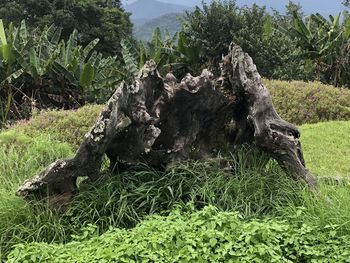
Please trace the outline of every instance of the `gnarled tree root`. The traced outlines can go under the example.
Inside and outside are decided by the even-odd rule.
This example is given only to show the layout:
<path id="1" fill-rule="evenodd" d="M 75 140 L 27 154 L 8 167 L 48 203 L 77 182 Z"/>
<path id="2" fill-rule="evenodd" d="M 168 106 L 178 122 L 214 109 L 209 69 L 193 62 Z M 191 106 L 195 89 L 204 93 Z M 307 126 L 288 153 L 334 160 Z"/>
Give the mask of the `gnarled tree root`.
<path id="1" fill-rule="evenodd" d="M 222 75 L 216 79 L 208 70 L 204 70 L 200 76 L 194 77 L 188 74 L 178 83 L 174 76 L 169 72 L 164 80 L 157 71 L 155 63 L 151 61 L 147 62 L 132 85 L 121 84 L 109 101 L 90 132 L 86 134 L 82 144 L 73 158 L 68 160 L 59 160 L 49 166 L 34 178 L 27 181 L 19 188 L 18 194 L 26 198 L 38 198 L 66 196 L 64 202 L 77 191 L 76 178 L 87 175 L 92 181 L 98 178 L 103 156 L 107 155 L 111 162 L 111 169 L 143 163 L 153 166 L 162 167 L 187 159 L 206 159 L 216 156 L 219 150 L 232 151 L 242 143 L 252 144 L 266 152 L 278 162 L 290 176 L 298 180 L 303 180 L 311 187 L 316 187 L 316 180 L 306 168 L 299 139 L 300 133 L 296 127 L 280 118 L 273 106 L 269 92 L 261 82 L 261 78 L 251 58 L 238 46 L 231 44 L 228 55 L 224 58 L 221 67 Z"/>

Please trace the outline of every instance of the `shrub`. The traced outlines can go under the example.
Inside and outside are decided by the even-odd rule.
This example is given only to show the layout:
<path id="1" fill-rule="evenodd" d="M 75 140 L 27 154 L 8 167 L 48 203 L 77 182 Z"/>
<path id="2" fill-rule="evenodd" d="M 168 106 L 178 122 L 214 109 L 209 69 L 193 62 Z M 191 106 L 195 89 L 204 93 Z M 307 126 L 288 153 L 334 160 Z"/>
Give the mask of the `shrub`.
<path id="1" fill-rule="evenodd" d="M 269 219 L 245 221 L 235 212 L 218 212 L 214 207 L 207 207 L 199 212 L 183 214 L 176 212 L 167 217 L 155 216 L 142 223 L 130 231 L 119 229 L 113 229 L 100 236 L 89 238 L 89 233 L 93 233 L 94 229 L 91 225 L 84 230 L 86 234 L 75 238 L 76 240 L 66 245 L 38 243 L 16 245 L 8 258 L 8 262 L 126 262 L 349 262 L 350 252 L 350 235 L 339 235 L 336 226 L 319 227 L 311 224 L 292 224 L 276 219 Z"/>
<path id="2" fill-rule="evenodd" d="M 271 94 L 276 110 L 281 117 L 288 121 L 298 125 L 308 123 L 313 123 L 336 120 L 350 120 L 350 90 L 330 86 L 315 82 L 308 82 L 294 81 L 290 82 L 264 79 L 264 83 L 268 88 Z M 75 149 L 79 146 L 83 139 L 85 133 L 91 128 L 103 107 L 102 105 L 87 105 L 77 110 L 63 111 L 52 110 L 43 112 L 35 116 L 29 121 L 23 121 L 11 128 L 16 130 L 21 131 L 30 136 L 41 134 L 42 132 L 49 134 L 54 138 L 60 141 L 70 143 Z"/>
<path id="3" fill-rule="evenodd" d="M 295 81 L 289 82 L 273 80 L 264 80 L 264 83 L 270 91 L 275 108 L 280 116 L 286 120 L 295 124 L 314 123 L 335 120 L 350 120 L 350 90 L 342 88 L 336 88 L 316 82 L 307 82 Z"/>
<path id="4" fill-rule="evenodd" d="M 11 129 L 22 131 L 26 134 L 33 137 L 43 133 L 48 134 L 53 138 L 63 142 L 67 142 L 76 148 L 80 145 L 86 132 L 88 132 L 94 123 L 102 109 L 102 105 L 88 105 L 77 110 L 61 111 L 53 110 L 44 112 L 34 117 L 29 121 L 21 122 L 13 127 Z"/>

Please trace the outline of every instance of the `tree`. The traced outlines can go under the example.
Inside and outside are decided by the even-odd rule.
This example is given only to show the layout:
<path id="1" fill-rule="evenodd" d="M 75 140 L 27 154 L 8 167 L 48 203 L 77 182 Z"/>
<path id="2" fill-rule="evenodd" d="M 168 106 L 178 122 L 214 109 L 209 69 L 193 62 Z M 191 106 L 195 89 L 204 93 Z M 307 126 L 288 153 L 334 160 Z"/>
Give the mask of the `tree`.
<path id="1" fill-rule="evenodd" d="M 246 143 L 256 146 L 267 153 L 278 162 L 292 178 L 305 181 L 310 187 L 316 187 L 316 180 L 306 168 L 299 139 L 300 133 L 296 127 L 280 118 L 274 108 L 267 88 L 262 84 L 260 76 L 250 56 L 237 45 L 232 44 L 229 48 L 229 54 L 223 58 L 221 66 L 221 76 L 216 79 L 210 71 L 204 70 L 198 78 L 188 74 L 178 84 L 173 74 L 167 74 L 164 79 L 159 75 L 154 61 L 147 62 L 131 85 L 121 84 L 109 101 L 91 130 L 85 135 L 84 140 L 73 159 L 56 161 L 35 177 L 27 181 L 20 187 L 18 194 L 28 199 L 49 197 L 49 201 L 56 206 L 64 205 L 77 191 L 77 177 L 87 177 L 92 180 L 99 179 L 104 154 L 110 159 L 110 171 L 118 171 L 145 163 L 157 169 L 161 169 L 178 162 L 190 159 L 203 160 L 217 156 L 218 152 L 235 150 L 237 146 Z"/>
<path id="2" fill-rule="evenodd" d="M 121 48 L 120 43 L 121 39 L 126 35 L 128 36 L 132 34 L 132 25 L 129 19 L 129 14 L 124 12 L 120 0 L 24 0 L 18 1 L 0 0 L 0 19 L 1 17 L 6 25 L 12 22 L 17 26 L 24 19 L 29 27 L 43 29 L 45 26 L 53 24 L 62 28 L 62 36 L 66 41 L 75 28 L 79 31 L 79 44 L 86 45 L 96 38 L 101 39 L 96 49 L 106 55 L 120 55 Z"/>
<path id="3" fill-rule="evenodd" d="M 287 37 L 280 32 L 274 29 L 276 25 L 287 20 L 286 16 L 282 16 L 276 12 L 272 15 L 267 12 L 265 7 L 260 7 L 254 4 L 250 7 L 238 7 L 233 0 L 221 0 L 208 3 L 203 2 L 202 8 L 197 7 L 195 11 L 186 13 L 184 20 L 183 33 L 194 43 L 200 43 L 203 49 L 202 59 L 203 64 L 212 65 L 216 65 L 221 59 L 228 52 L 227 47 L 232 40 L 239 45 L 253 57 L 260 72 L 264 77 L 273 78 L 281 78 L 286 79 L 298 76 L 302 73 L 297 62 L 292 60 L 292 54 L 296 48 L 293 42 Z M 290 3 L 288 9 L 296 7 Z"/>

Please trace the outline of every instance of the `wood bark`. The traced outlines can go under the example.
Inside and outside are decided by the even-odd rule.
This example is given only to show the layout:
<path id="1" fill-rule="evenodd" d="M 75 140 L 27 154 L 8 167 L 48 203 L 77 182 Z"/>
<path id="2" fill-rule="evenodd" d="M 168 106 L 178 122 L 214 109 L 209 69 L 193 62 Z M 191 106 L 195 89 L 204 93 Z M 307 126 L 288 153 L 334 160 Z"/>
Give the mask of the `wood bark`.
<path id="1" fill-rule="evenodd" d="M 228 54 L 221 63 L 221 75 L 216 79 L 210 71 L 204 69 L 200 76 L 194 77 L 188 73 L 180 82 L 169 72 L 164 79 L 160 76 L 153 61 L 147 62 L 132 85 L 121 84 L 107 103 L 91 131 L 86 134 L 82 144 L 72 159 L 56 161 L 35 177 L 25 182 L 18 190 L 19 195 L 29 199 L 49 197 L 53 199 L 63 197 L 64 202 L 72 197 L 77 190 L 76 181 L 78 177 L 88 177 L 92 180 L 98 178 L 104 154 L 110 159 L 111 170 L 119 170 L 125 167 L 143 163 L 156 167 L 163 167 L 188 159 L 204 160 L 216 156 L 219 151 L 234 151 L 238 145 L 245 143 L 252 144 L 266 152 L 279 163 L 284 170 L 293 178 L 304 181 L 311 187 L 316 187 L 316 180 L 306 168 L 299 139 L 301 134 L 296 127 L 280 118 L 274 109 L 268 89 L 262 83 L 261 78 L 250 56 L 237 45 L 231 44 Z"/>

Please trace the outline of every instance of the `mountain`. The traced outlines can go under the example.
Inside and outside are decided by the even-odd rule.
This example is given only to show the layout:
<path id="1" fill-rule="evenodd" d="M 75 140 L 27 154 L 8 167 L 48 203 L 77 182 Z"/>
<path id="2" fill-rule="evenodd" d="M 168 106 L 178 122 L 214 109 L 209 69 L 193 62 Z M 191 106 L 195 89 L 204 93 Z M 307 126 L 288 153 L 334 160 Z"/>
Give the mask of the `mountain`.
<path id="1" fill-rule="evenodd" d="M 304 14 L 319 13 L 325 15 L 338 13 L 344 10 L 344 6 L 342 4 L 342 0 L 300 0 L 298 1 L 296 0 L 295 3 L 299 3 L 302 7 Z M 255 3 L 260 6 L 265 6 L 269 9 L 273 8 L 280 12 L 285 12 L 285 7 L 289 2 L 289 0 L 237 0 L 237 5 L 241 6 L 245 5 L 250 6 Z M 193 0 L 188 0 L 191 1 Z"/>
<path id="2" fill-rule="evenodd" d="M 170 13 L 172 14 L 167 14 L 150 20 L 145 22 L 144 24 L 138 25 L 134 23 L 134 35 L 137 39 L 145 41 L 147 41 L 150 39 L 155 28 L 159 27 L 161 31 L 161 32 L 164 36 L 165 31 L 168 30 L 171 35 L 173 35 L 181 30 L 181 24 L 180 20 L 179 20 L 182 15 L 182 13 Z"/>
<path id="3" fill-rule="evenodd" d="M 145 40 L 150 39 L 152 32 L 156 27 L 160 27 L 163 33 L 166 28 L 168 28 L 171 33 L 174 33 L 181 28 L 180 22 L 178 21 L 177 16 L 182 14 L 186 10 L 193 10 L 194 6 L 197 5 L 201 6 L 201 0 L 124 0 L 123 3 L 126 11 L 132 13 L 131 20 L 134 25 L 134 34 L 138 39 Z M 297 2 L 302 6 L 304 14 L 309 14 L 318 12 L 323 15 L 336 14 L 344 10 L 344 6 L 341 4 L 342 0 L 323 1 L 317 0 L 301 0 L 293 2 Z M 250 6 L 255 3 L 261 6 L 266 6 L 268 10 L 274 9 L 282 13 L 284 12 L 289 0 L 237 0 L 236 2 L 238 6 Z M 212 0 L 206 0 L 206 2 L 210 2 Z"/>
<path id="4" fill-rule="evenodd" d="M 149 20 L 166 14 L 173 13 L 181 13 L 190 7 L 186 6 L 175 4 L 166 3 L 155 0 L 139 0 L 126 5 L 125 6 L 125 10 L 128 12 L 132 13 L 131 18 L 132 21 L 139 21 L 143 19 L 145 20 Z"/>
<path id="5" fill-rule="evenodd" d="M 342 4 L 342 0 L 296 0 L 292 2 L 298 3 L 302 6 L 305 14 L 309 14 L 318 12 L 324 14 L 335 14 L 340 12 L 344 10 L 344 6 Z M 289 0 L 237 0 L 237 3 L 240 7 L 245 5 L 250 6 L 255 3 L 261 6 L 265 6 L 269 9 L 273 8 L 281 12 L 285 11 L 285 6 L 288 4 Z M 201 6 L 201 0 L 157 0 L 159 1 L 168 4 L 184 6 L 189 6 L 193 7 L 197 5 Z M 134 4 L 136 0 L 124 0 L 122 3 L 131 5 Z M 137 2 L 146 2 L 149 0 L 138 0 Z M 206 2 L 210 2 L 210 0 L 206 0 Z M 169 13 L 175 11 L 170 11 Z M 156 12 L 157 6 L 155 10 Z M 163 15 L 164 13 L 160 14 Z"/>

